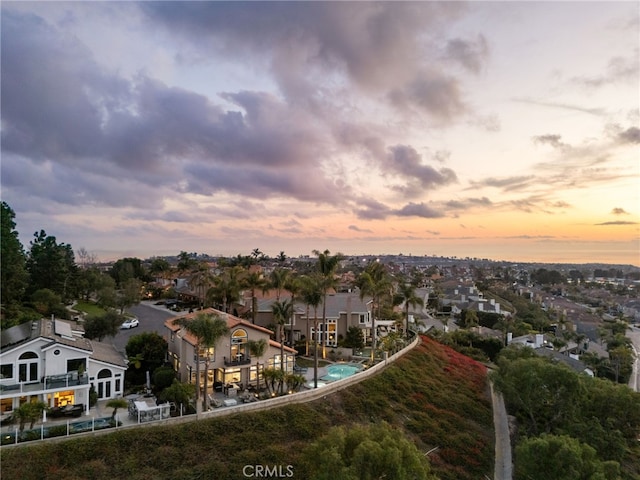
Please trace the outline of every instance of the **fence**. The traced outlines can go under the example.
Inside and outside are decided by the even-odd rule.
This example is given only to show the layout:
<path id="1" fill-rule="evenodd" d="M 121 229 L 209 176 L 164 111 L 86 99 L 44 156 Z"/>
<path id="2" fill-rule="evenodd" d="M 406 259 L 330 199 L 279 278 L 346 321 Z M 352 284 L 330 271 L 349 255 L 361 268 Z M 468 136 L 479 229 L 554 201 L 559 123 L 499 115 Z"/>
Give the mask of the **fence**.
<path id="1" fill-rule="evenodd" d="M 289 404 L 310 402 L 339 391 L 374 375 L 418 345 L 421 339 L 417 334 L 410 344 L 391 356 L 385 356 L 383 360 L 367 369 L 346 378 L 329 383 L 321 387 L 292 394 L 255 402 L 223 407 L 207 412 L 201 412 L 194 415 L 188 415 L 126 425 L 118 426 L 114 428 L 118 430 L 133 428 L 146 427 L 159 425 L 178 424 L 196 421 L 202 419 L 214 418 L 235 413 L 266 410 Z M 114 429 L 98 430 L 94 429 L 78 435 L 93 435 L 109 433 Z M 55 437 L 50 439 L 43 438 L 50 441 L 63 440 L 68 437 Z M 3 444 L 5 448 L 11 445 Z M 16 440 L 15 445 L 19 445 Z M 43 440 L 39 438 L 35 440 Z"/>

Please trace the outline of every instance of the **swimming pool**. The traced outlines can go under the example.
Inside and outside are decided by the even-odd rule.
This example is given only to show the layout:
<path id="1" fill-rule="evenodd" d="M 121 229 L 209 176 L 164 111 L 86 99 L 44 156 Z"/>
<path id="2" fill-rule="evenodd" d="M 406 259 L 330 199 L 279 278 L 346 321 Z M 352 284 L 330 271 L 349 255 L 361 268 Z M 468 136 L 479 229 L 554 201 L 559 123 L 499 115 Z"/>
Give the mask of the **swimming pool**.
<path id="1" fill-rule="evenodd" d="M 362 367 L 361 365 L 351 364 L 335 364 L 327 367 L 327 374 L 322 377 L 321 376 L 321 380 L 330 381 L 334 381 L 343 379 L 353 375 L 361 371 Z"/>

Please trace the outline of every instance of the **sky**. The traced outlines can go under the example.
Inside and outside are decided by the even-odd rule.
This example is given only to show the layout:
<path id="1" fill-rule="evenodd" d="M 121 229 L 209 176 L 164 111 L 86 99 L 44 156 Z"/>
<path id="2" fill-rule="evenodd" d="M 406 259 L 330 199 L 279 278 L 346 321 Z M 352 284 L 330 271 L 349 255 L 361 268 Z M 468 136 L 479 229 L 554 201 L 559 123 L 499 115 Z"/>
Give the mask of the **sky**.
<path id="1" fill-rule="evenodd" d="M 1 197 L 15 212 L 20 239 L 27 250 L 35 232 L 42 229 L 77 250 L 82 248 L 104 261 L 130 256 L 176 255 L 182 251 L 222 255 L 248 255 L 256 248 L 268 255 L 311 255 L 314 249 L 350 255 L 391 254 L 472 257 L 521 262 L 578 263 L 593 262 L 640 265 L 640 4 L 636 2 L 206 2 L 1 2 Z"/>

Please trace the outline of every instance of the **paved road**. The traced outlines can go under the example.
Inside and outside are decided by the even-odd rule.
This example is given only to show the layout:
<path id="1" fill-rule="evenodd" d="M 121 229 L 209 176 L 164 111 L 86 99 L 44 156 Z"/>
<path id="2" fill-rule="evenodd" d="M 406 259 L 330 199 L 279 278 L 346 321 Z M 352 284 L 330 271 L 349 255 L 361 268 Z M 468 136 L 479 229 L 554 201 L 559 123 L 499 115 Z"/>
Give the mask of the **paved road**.
<path id="1" fill-rule="evenodd" d="M 501 394 L 494 391 L 493 384 L 491 384 L 491 392 L 493 407 L 493 412 L 495 435 L 495 457 L 494 480 L 512 480 L 512 458 L 508 418 L 503 398 Z"/>
<path id="2" fill-rule="evenodd" d="M 162 306 L 156 306 L 151 302 L 143 302 L 128 309 L 128 312 L 134 315 L 139 319 L 140 323 L 139 327 L 126 330 L 120 330 L 117 335 L 113 338 L 113 343 L 117 350 L 125 356 L 125 348 L 128 341 L 131 336 L 144 332 L 156 332 L 163 336 L 165 335 L 164 323 L 166 319 L 177 315 L 176 313 L 168 310 Z"/>

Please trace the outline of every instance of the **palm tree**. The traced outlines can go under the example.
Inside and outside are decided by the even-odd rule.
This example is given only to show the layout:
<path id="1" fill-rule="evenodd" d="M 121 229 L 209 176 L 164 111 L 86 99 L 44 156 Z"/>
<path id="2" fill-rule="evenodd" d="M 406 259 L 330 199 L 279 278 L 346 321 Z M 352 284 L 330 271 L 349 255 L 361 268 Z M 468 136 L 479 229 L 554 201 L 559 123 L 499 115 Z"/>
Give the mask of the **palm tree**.
<path id="1" fill-rule="evenodd" d="M 207 293 L 207 298 L 222 305 L 222 309 L 226 314 L 228 311 L 228 307 L 230 304 L 239 300 L 241 287 L 241 276 L 244 268 L 237 266 L 236 266 L 225 269 L 221 276 L 215 278 L 213 287 L 211 287 Z"/>
<path id="2" fill-rule="evenodd" d="M 317 266 L 322 279 L 321 286 L 323 294 L 323 336 L 322 334 L 323 342 L 323 358 L 326 358 L 326 352 L 327 336 L 328 330 L 326 320 L 326 301 L 328 290 L 337 288 L 337 281 L 335 277 L 335 273 L 343 255 L 339 253 L 333 256 L 330 256 L 330 251 L 326 249 L 323 253 L 318 250 L 314 250 L 313 252 L 318 258 Z"/>
<path id="3" fill-rule="evenodd" d="M 389 279 L 384 265 L 378 262 L 371 262 L 357 280 L 357 285 L 360 290 L 360 299 L 363 300 L 366 296 L 370 296 L 373 302 L 372 309 L 372 362 L 374 359 L 377 346 L 376 315 L 380 316 L 382 299 L 389 291 L 391 287 L 391 283 Z"/>
<path id="4" fill-rule="evenodd" d="M 272 312 L 278 326 L 281 355 L 281 369 L 284 373 L 284 326 L 288 318 L 290 318 L 293 311 L 293 303 L 289 300 L 282 301 L 276 301 L 272 306 Z"/>
<path id="5" fill-rule="evenodd" d="M 209 265 L 205 262 L 200 262 L 188 281 L 196 290 L 201 309 L 204 305 L 206 297 L 206 293 L 213 284 L 215 277 L 212 273 Z"/>
<path id="6" fill-rule="evenodd" d="M 281 296 L 282 290 L 286 289 L 286 286 L 290 275 L 290 271 L 285 269 L 280 268 L 276 268 L 271 272 L 270 279 L 270 287 L 276 290 L 276 301 L 279 301 Z"/>
<path id="7" fill-rule="evenodd" d="M 108 408 L 112 408 L 114 409 L 111 416 L 111 420 L 115 422 L 115 417 L 118 409 L 121 408 L 127 408 L 128 406 L 128 402 L 123 398 L 112 398 L 106 403 L 106 407 Z"/>
<path id="8" fill-rule="evenodd" d="M 307 307 L 306 310 L 307 326 L 309 322 L 309 308 L 314 307 L 314 319 L 313 323 L 314 327 L 314 344 L 314 388 L 317 388 L 318 376 L 318 367 L 317 344 L 315 340 L 317 338 L 318 324 L 317 309 L 323 299 L 322 284 L 322 280 L 317 273 L 316 275 L 311 277 L 305 276 L 301 278 L 302 288 L 302 298 Z M 307 338 L 307 354 L 308 356 L 309 344 L 309 340 L 311 336 L 308 331 Z"/>
<path id="9" fill-rule="evenodd" d="M 261 273 L 257 272 L 252 272 L 244 277 L 243 283 L 244 287 L 249 288 L 251 292 L 252 300 L 252 323 L 255 324 L 257 315 L 257 303 L 256 290 L 266 291 L 268 287 L 268 283 Z"/>
<path id="10" fill-rule="evenodd" d="M 294 345 L 293 344 L 293 327 L 295 312 L 295 304 L 302 292 L 303 286 L 301 282 L 299 277 L 291 275 L 286 283 L 285 287 L 291 295 L 291 302 L 292 306 L 291 313 L 291 318 L 288 319 L 289 328 L 289 332 L 287 336 L 288 341 L 290 346 Z"/>
<path id="11" fill-rule="evenodd" d="M 247 346 L 252 357 L 256 357 L 256 374 L 257 386 L 256 388 L 259 393 L 260 389 L 260 365 L 259 361 L 266 351 L 268 346 L 267 340 L 263 338 L 259 340 L 250 340 L 247 342 Z"/>
<path id="12" fill-rule="evenodd" d="M 196 376 L 197 380 L 196 389 L 196 401 L 198 405 L 200 390 L 199 386 L 200 378 L 200 363 L 201 349 L 206 349 L 206 354 L 204 358 L 205 364 L 204 387 L 204 396 L 203 407 L 206 412 L 208 409 L 208 374 L 210 359 L 209 349 L 215 347 L 218 340 L 229 333 L 229 331 L 226 321 L 219 316 L 208 313 L 198 313 L 194 318 L 184 317 L 176 319 L 174 323 L 180 326 L 196 338 L 195 351 L 196 349 Z"/>
<path id="13" fill-rule="evenodd" d="M 408 339 L 409 331 L 409 307 L 411 306 L 415 307 L 424 305 L 423 301 L 420 297 L 416 295 L 415 290 L 415 286 L 409 283 L 401 283 L 398 288 L 398 291 L 396 295 L 400 303 L 404 303 L 405 311 L 405 335 Z"/>
<path id="14" fill-rule="evenodd" d="M 13 414 L 19 421 L 19 429 L 21 433 L 24 429 L 26 421 L 30 423 L 30 429 L 32 429 L 36 421 L 40 418 L 42 418 L 43 411 L 47 410 L 47 404 L 41 401 L 33 401 L 24 403 L 14 410 Z"/>

